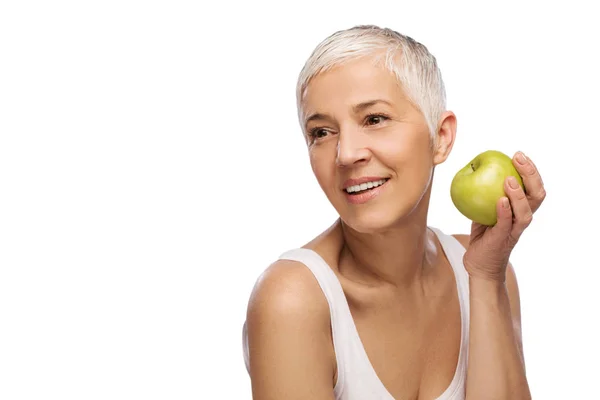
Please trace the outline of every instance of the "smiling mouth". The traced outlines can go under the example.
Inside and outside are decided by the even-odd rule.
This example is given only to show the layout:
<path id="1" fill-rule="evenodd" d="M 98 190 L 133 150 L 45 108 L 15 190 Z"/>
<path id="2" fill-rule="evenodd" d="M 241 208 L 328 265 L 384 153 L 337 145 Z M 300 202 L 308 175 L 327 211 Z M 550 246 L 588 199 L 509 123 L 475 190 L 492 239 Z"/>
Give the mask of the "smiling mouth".
<path id="1" fill-rule="evenodd" d="M 360 194 L 365 193 L 386 183 L 390 178 L 386 178 L 377 181 L 365 183 L 358 185 L 351 186 L 345 189 L 345 192 L 351 196 Z"/>

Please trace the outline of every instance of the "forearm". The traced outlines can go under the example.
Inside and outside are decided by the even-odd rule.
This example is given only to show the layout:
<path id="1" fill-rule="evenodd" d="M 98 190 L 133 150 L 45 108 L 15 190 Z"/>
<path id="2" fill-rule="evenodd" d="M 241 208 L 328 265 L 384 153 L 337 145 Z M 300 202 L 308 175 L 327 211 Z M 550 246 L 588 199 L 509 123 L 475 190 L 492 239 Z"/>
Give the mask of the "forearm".
<path id="1" fill-rule="evenodd" d="M 526 377 L 525 370 L 511 316 L 510 302 L 505 284 L 482 279 L 470 278 L 470 330 L 466 396 L 466 400 L 520 400 L 531 399 L 530 393 Z"/>

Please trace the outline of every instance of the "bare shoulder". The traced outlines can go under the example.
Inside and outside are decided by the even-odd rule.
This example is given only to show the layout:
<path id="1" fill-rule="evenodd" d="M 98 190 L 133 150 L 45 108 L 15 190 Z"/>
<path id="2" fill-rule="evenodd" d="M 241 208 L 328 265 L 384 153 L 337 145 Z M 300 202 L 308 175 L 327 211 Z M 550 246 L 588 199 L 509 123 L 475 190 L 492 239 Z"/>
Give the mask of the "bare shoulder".
<path id="1" fill-rule="evenodd" d="M 254 399 L 273 399 L 277 398 L 296 399 L 306 398 L 323 399 L 331 399 L 333 390 L 334 362 L 335 358 L 331 341 L 329 307 L 318 283 L 308 268 L 300 262 L 285 260 L 279 260 L 267 268 L 258 279 L 250 297 L 246 318 L 249 354 L 249 367 Z"/>
<path id="2" fill-rule="evenodd" d="M 302 263 L 290 260 L 278 260 L 269 266 L 261 275 L 254 286 L 249 302 L 248 317 L 253 317 L 256 312 L 261 316 L 274 316 L 283 318 L 296 314 L 302 314 L 311 315 L 323 322 L 328 323 L 329 313 L 328 305 L 319 285 L 311 271 Z"/>

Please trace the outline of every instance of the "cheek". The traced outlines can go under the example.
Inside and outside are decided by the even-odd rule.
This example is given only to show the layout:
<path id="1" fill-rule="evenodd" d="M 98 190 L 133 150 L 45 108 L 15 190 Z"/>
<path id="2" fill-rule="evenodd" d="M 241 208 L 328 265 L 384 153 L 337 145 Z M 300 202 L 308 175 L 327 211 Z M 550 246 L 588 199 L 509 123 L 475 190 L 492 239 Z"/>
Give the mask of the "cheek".
<path id="1" fill-rule="evenodd" d="M 328 159 L 323 149 L 318 149 L 314 150 L 309 150 L 309 156 L 310 164 L 313 172 L 319 184 L 324 190 L 331 185 L 334 178 L 334 173 L 331 167 L 331 163 Z"/>
<path id="2" fill-rule="evenodd" d="M 390 142 L 383 148 L 381 153 L 388 165 L 392 167 L 401 179 L 405 181 L 408 186 L 418 191 L 429 182 L 433 163 L 433 155 L 429 145 L 429 140 L 427 134 L 418 132 L 412 135 L 406 135 L 403 139 Z"/>
<path id="3" fill-rule="evenodd" d="M 432 153 L 429 145 L 429 141 L 426 135 L 419 132 L 416 132 L 411 134 L 403 135 L 403 137 L 395 137 L 385 141 L 380 148 L 381 154 L 385 154 L 386 159 L 391 160 L 395 160 L 397 164 L 405 168 L 426 165 L 432 161 Z"/>

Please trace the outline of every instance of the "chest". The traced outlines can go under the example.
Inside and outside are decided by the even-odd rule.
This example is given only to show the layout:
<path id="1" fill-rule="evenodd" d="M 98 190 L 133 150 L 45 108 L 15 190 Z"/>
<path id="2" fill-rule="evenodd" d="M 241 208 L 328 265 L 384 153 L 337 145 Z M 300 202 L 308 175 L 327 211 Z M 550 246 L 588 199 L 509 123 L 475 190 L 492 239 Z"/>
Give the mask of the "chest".
<path id="1" fill-rule="evenodd" d="M 397 399 L 433 400 L 439 397 L 448 387 L 454 378 L 459 358 L 461 338 L 461 312 L 456 287 L 447 287 L 439 296 L 417 300 L 406 300 L 402 303 L 387 302 L 376 306 L 365 305 L 355 301 L 349 301 L 351 311 L 359 337 L 375 373 L 390 394 Z"/>

